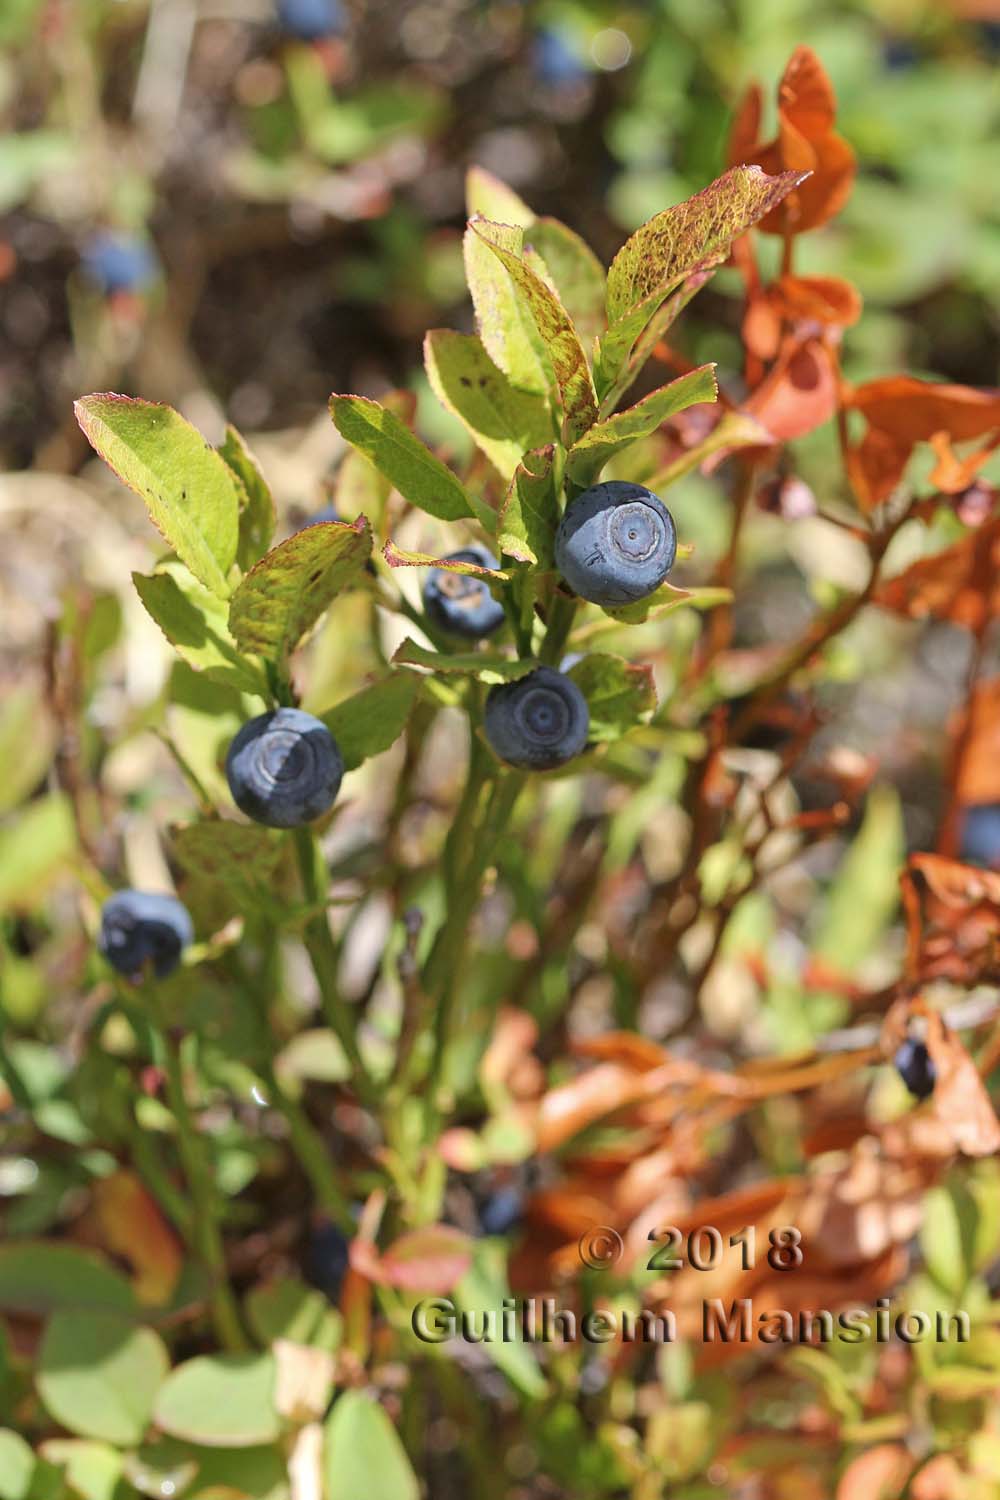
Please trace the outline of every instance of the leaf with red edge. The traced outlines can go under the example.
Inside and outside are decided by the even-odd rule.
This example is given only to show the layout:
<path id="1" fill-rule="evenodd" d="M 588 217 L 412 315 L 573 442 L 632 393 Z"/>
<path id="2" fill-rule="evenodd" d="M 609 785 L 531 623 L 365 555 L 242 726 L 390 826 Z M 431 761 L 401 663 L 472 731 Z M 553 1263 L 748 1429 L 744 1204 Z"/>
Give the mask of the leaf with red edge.
<path id="1" fill-rule="evenodd" d="M 381 1278 L 385 1283 L 408 1291 L 445 1294 L 453 1290 L 472 1264 L 472 1241 L 464 1234 L 448 1225 L 436 1224 L 404 1234 L 386 1249 L 381 1258 Z"/>
<path id="2" fill-rule="evenodd" d="M 509 578 L 510 574 L 499 569 L 492 569 L 471 561 L 437 557 L 431 554 L 405 551 L 397 547 L 390 538 L 384 545 L 382 550 L 384 559 L 391 568 L 410 567 L 430 567 L 442 569 L 459 574 L 501 579 Z"/>

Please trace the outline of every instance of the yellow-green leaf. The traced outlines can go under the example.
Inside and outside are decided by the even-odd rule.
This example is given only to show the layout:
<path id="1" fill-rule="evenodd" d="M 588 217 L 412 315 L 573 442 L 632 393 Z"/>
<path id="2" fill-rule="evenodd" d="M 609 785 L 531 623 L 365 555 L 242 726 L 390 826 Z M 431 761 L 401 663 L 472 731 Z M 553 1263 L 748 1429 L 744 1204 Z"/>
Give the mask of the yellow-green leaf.
<path id="1" fill-rule="evenodd" d="M 389 748 L 404 730 L 421 687 L 421 680 L 417 674 L 409 672 L 392 672 L 358 692 L 321 717 L 339 746 L 346 771 L 353 769 L 365 760 Z"/>
<path id="2" fill-rule="evenodd" d="M 527 454 L 517 468 L 500 511 L 498 542 L 502 554 L 534 565 L 545 572 L 554 568 L 553 546 L 560 517 L 559 503 L 554 470 L 554 447 L 549 445 Z"/>
<path id="3" fill-rule="evenodd" d="M 362 397 L 334 394 L 330 399 L 330 410 L 335 425 L 343 437 L 370 460 L 374 465 L 411 504 L 442 520 L 454 520 L 477 515 L 486 507 L 476 504 L 453 473 L 412 433 L 396 415 L 376 402 Z"/>
<path id="4" fill-rule="evenodd" d="M 517 390 L 491 360 L 479 337 L 446 330 L 431 330 L 426 337 L 424 349 L 426 371 L 432 388 L 444 407 L 460 420 L 477 444 L 505 479 L 510 479 L 525 452 L 546 442 L 552 435 L 552 419 L 544 397 Z"/>
<path id="5" fill-rule="evenodd" d="M 242 654 L 229 630 L 229 606 L 200 584 L 179 560 L 167 559 L 150 575 L 132 574 L 133 582 L 144 607 L 169 641 L 190 666 L 210 679 L 264 697 L 269 689 L 260 662 Z"/>
<path id="6" fill-rule="evenodd" d="M 227 598 L 231 590 L 228 577 L 237 553 L 240 486 L 224 460 L 192 425 L 169 406 L 101 392 L 75 402 L 76 419 L 93 447 L 124 483 L 142 498 L 155 525 L 195 576 L 216 595 Z"/>
<path id="7" fill-rule="evenodd" d="M 578 441 L 570 451 L 567 461 L 568 472 L 578 484 L 585 487 L 594 482 L 606 463 L 634 442 L 653 433 L 668 418 L 695 404 L 714 402 L 718 396 L 714 364 L 706 364 L 684 375 L 655 391 L 630 408 L 596 423 Z"/>
<path id="8" fill-rule="evenodd" d="M 361 571 L 372 550 L 371 529 L 365 517 L 359 517 L 355 523 L 322 522 L 306 527 L 266 554 L 248 573 L 232 598 L 229 617 L 230 630 L 241 651 L 276 660 L 284 659 L 344 587 Z"/>

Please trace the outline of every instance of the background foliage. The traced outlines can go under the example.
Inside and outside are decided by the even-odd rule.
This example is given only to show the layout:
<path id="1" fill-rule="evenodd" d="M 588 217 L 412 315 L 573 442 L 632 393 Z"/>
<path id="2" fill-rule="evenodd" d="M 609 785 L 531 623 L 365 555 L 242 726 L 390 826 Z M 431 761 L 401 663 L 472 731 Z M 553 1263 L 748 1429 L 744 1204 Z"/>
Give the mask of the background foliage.
<path id="1" fill-rule="evenodd" d="M 997 359 L 996 18 L 929 3 L 352 3 L 333 37 L 309 45 L 287 35 L 267 4 L 18 0 L 0 15 L 0 320 L 4 333 L 0 908 L 2 912 L 0 1500 L 261 1497 L 631 1495 L 991 1497 L 998 1486 L 995 1121 L 985 1093 L 995 1066 L 996 817 L 995 458 Z M 419 623 L 419 570 L 388 563 L 454 550 L 495 506 L 530 432 L 483 457 L 447 399 L 448 334 L 423 362 L 427 329 L 473 330 L 462 256 L 467 168 L 480 166 L 583 236 L 606 267 L 632 229 L 720 176 L 744 90 L 759 79 L 766 112 L 746 151 L 776 138 L 776 83 L 800 43 L 820 55 L 839 99 L 835 130 L 858 154 L 857 182 L 821 228 L 794 238 L 755 234 L 692 302 L 624 403 L 712 361 L 723 393 L 645 437 L 622 459 L 642 478 L 681 473 L 668 495 L 685 553 L 673 582 L 700 597 L 639 627 L 589 609 L 570 638 L 600 748 L 487 815 L 474 722 L 491 667 L 442 662 Z M 471 1309 L 495 1306 L 509 1284 L 522 1295 L 554 1288 L 569 1305 L 696 1307 L 707 1294 L 970 1310 L 972 1344 L 733 1351 L 720 1368 L 694 1340 L 657 1354 L 611 1346 L 419 1346 L 407 1332 L 414 1298 L 444 1288 Z M 276 689 L 266 666 L 307 634 L 282 687 L 331 724 L 350 772 L 335 816 L 312 847 L 233 820 L 220 757 L 240 722 Z M 91 454 L 72 399 L 108 389 L 169 403 L 220 446 L 225 463 L 183 435 L 203 517 L 246 495 L 239 536 L 165 534 L 187 568 L 164 558 L 137 502 Z M 93 946 L 100 901 L 118 884 L 181 890 L 199 936 L 182 973 L 147 994 L 116 990 Z M 317 593 L 219 604 L 229 561 L 249 565 L 270 542 L 270 490 L 280 543 L 326 502 L 375 529 L 377 581 L 365 581 L 366 529 L 342 540 Z M 804 1226 L 807 1267 L 796 1277 L 648 1273 L 650 1225 Z M 326 405 L 331 389 L 377 399 L 448 464 L 415 492 L 347 450 L 366 408 Z M 686 460 L 720 410 L 764 424 L 773 441 L 715 465 Z M 914 1024 L 932 1040 L 940 1087 L 918 1111 L 887 1059 Z M 143 248 L 134 284 L 109 287 L 96 256 L 105 230 Z M 623 1235 L 623 1262 L 585 1274 L 577 1242 L 599 1223 Z M 506 511 L 505 555 L 539 539 Z M 840 278 L 814 301 L 780 275 Z M 900 374 L 951 383 L 937 399 Z"/>

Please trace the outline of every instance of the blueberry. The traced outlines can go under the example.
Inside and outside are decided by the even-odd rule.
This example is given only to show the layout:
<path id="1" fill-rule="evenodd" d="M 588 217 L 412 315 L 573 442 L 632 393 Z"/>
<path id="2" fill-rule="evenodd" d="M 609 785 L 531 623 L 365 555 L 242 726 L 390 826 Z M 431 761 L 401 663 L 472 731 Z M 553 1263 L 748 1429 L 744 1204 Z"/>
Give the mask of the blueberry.
<path id="1" fill-rule="evenodd" d="M 345 1274 L 349 1266 L 349 1243 L 347 1238 L 336 1225 L 329 1223 L 320 1226 L 312 1233 L 306 1246 L 303 1269 L 308 1282 L 328 1297 L 331 1302 L 338 1303 Z"/>
<path id="2" fill-rule="evenodd" d="M 148 244 L 131 236 L 101 230 L 92 236 L 82 252 L 81 263 L 86 274 L 106 295 L 128 291 L 138 291 L 148 286 L 157 277 L 158 267 L 154 253 Z"/>
<path id="3" fill-rule="evenodd" d="M 279 22 L 286 32 L 304 41 L 314 41 L 341 33 L 345 26 L 344 10 L 339 0 L 278 0 L 277 10 Z"/>
<path id="4" fill-rule="evenodd" d="M 296 529 L 296 533 L 316 524 L 341 522 L 342 518 L 333 504 L 328 504 L 308 517 Z"/>
<path id="5" fill-rule="evenodd" d="M 588 742 L 589 710 L 583 695 L 573 680 L 550 667 L 542 666 L 517 681 L 494 687 L 488 695 L 484 717 L 485 734 L 495 753 L 504 761 L 519 768 L 543 770 L 561 766 L 580 753 Z"/>
<path id="6" fill-rule="evenodd" d="M 566 582 L 580 597 L 607 608 L 621 607 L 652 594 L 668 575 L 676 557 L 676 532 L 671 515 L 656 495 L 638 484 L 613 480 L 592 486 L 571 503 L 560 524 L 555 541 L 555 563 Z"/>
<path id="7" fill-rule="evenodd" d="M 279 829 L 298 826 L 318 818 L 332 806 L 340 787 L 344 764 L 335 740 L 321 721 L 299 709 L 283 708 L 257 717 L 245 724 L 232 741 L 226 759 L 226 774 L 230 790 L 238 807 L 253 820 Z"/>
<path id="8" fill-rule="evenodd" d="M 893 1059 L 894 1064 L 909 1092 L 917 1098 L 922 1100 L 928 1098 L 934 1090 L 936 1074 L 935 1067 L 924 1042 L 908 1039 L 898 1048 Z"/>
<path id="9" fill-rule="evenodd" d="M 1000 867 L 1000 803 L 982 803 L 968 806 L 965 810 L 961 831 L 959 856 L 963 861 L 994 868 Z"/>
<path id="10" fill-rule="evenodd" d="M 556 88 L 570 86 L 580 82 L 588 76 L 587 68 L 562 34 L 558 31 L 546 28 L 538 31 L 534 41 L 532 62 L 535 74 L 541 82 Z"/>
<path id="11" fill-rule="evenodd" d="M 191 918 L 183 904 L 173 896 L 127 889 L 115 893 L 102 907 L 98 949 L 117 971 L 130 977 L 142 975 L 150 965 L 157 978 L 164 978 L 178 966 L 184 948 L 191 944 L 194 936 Z"/>
<path id="12" fill-rule="evenodd" d="M 517 1226 L 523 1214 L 524 1202 L 522 1194 L 519 1189 L 513 1186 L 497 1189 L 486 1201 L 479 1211 L 479 1223 L 484 1234 L 492 1236 L 504 1235 Z"/>
<path id="13" fill-rule="evenodd" d="M 422 589 L 425 611 L 433 623 L 447 633 L 475 640 L 485 638 L 500 628 L 506 618 L 503 606 L 493 597 L 485 580 L 478 576 L 453 572 L 443 568 L 433 568 Z M 444 561 L 461 561 L 492 569 L 498 569 L 498 561 L 483 546 L 473 545 L 448 556 Z"/>

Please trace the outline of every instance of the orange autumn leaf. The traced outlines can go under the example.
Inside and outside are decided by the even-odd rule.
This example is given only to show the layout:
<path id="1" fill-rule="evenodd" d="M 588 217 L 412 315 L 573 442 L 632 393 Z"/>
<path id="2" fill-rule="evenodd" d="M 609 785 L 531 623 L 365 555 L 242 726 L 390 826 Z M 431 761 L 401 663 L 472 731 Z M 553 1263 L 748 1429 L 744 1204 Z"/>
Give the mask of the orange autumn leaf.
<path id="1" fill-rule="evenodd" d="M 793 234 L 817 227 L 839 212 L 849 196 L 856 169 L 855 155 L 849 144 L 835 132 L 836 99 L 828 75 L 813 50 L 801 45 L 792 55 L 778 88 L 778 134 L 771 143 L 752 142 L 751 131 L 760 127 L 758 95 L 748 95 L 735 118 L 731 132 L 728 155 L 731 162 L 755 162 L 766 171 L 797 170 L 812 174 L 787 199 L 760 222 L 759 228 L 768 233 Z"/>
<path id="2" fill-rule="evenodd" d="M 746 162 L 760 139 L 763 109 L 763 92 L 759 84 L 753 84 L 746 92 L 737 109 L 730 128 L 727 150 L 727 165 L 731 167 Z"/>
<path id="3" fill-rule="evenodd" d="M 875 602 L 896 613 L 916 619 L 934 618 L 948 621 L 978 632 L 1000 612 L 1000 519 L 984 525 L 957 543 L 930 557 L 920 559 L 895 577 L 882 584 L 873 596 Z"/>
<path id="4" fill-rule="evenodd" d="M 868 1450 L 853 1460 L 842 1475 L 836 1493 L 836 1500 L 897 1500 L 914 1466 L 914 1458 L 902 1444 L 884 1443 Z"/>
<path id="5" fill-rule="evenodd" d="M 140 1180 L 133 1172 L 122 1169 L 98 1181 L 94 1188 L 94 1204 L 99 1231 L 106 1248 L 130 1263 L 134 1274 L 133 1287 L 138 1300 L 145 1305 L 161 1305 L 169 1300 L 176 1286 L 183 1264 L 183 1253 L 179 1239 Z"/>
<path id="6" fill-rule="evenodd" d="M 972 452 L 961 458 L 955 453 L 948 432 L 935 432 L 929 440 L 937 460 L 929 481 L 945 494 L 960 494 L 970 486 L 981 468 L 1000 444 L 1000 430 Z"/>
<path id="7" fill-rule="evenodd" d="M 779 278 L 769 289 L 769 294 L 785 317 L 791 320 L 811 320 L 828 326 L 843 327 L 853 326 L 859 319 L 862 311 L 861 295 L 851 283 L 841 278 L 829 276 L 803 276 L 787 275 Z"/>
<path id="8" fill-rule="evenodd" d="M 776 441 L 784 441 L 804 435 L 827 422 L 835 414 L 838 397 L 838 385 L 835 367 L 829 351 L 821 339 L 800 340 L 790 339 L 772 369 L 744 405 L 744 410 L 765 428 Z"/>
<path id="9" fill-rule="evenodd" d="M 904 374 L 875 380 L 845 391 L 845 405 L 862 413 L 870 424 L 902 443 L 929 441 L 936 433 L 946 432 L 954 442 L 968 441 L 982 436 L 1000 427 L 1000 391 L 925 380 Z"/>
<path id="10" fill-rule="evenodd" d="M 963 746 L 957 788 L 958 801 L 964 805 L 1000 801 L 1000 676 L 976 683 L 967 706 L 967 722 L 963 714 L 953 728 L 963 733 Z"/>
<path id="11" fill-rule="evenodd" d="M 975 1157 L 991 1155 L 1000 1150 L 1000 1122 L 972 1059 L 956 1035 L 949 1029 L 939 1013 L 930 1011 L 927 1015 L 926 1044 L 936 1071 L 936 1080 L 929 1106 L 938 1120 L 947 1127 L 956 1147 L 966 1155 Z"/>

